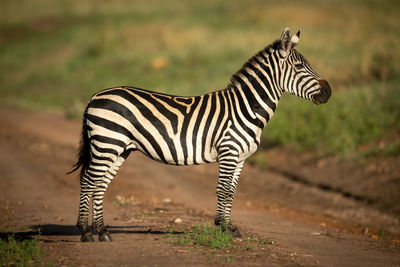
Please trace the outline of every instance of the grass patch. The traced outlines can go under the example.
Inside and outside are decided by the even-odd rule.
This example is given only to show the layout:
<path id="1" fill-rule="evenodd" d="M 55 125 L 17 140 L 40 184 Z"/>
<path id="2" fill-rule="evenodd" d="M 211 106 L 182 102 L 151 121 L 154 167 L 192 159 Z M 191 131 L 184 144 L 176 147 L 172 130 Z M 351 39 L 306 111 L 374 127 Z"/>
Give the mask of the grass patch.
<path id="1" fill-rule="evenodd" d="M 233 261 L 233 257 L 231 256 L 227 256 L 229 257 L 222 257 L 218 260 L 221 262 L 232 262 Z"/>
<path id="2" fill-rule="evenodd" d="M 232 248 L 238 245 L 237 240 L 234 240 L 231 234 L 222 230 L 221 226 L 211 226 L 208 224 L 201 225 L 197 225 L 193 226 L 191 231 L 186 231 L 182 234 L 177 237 L 175 232 L 172 226 L 168 231 L 165 236 L 167 238 L 174 238 L 173 244 L 182 245 L 199 245 L 203 247 L 208 247 L 212 249 L 225 250 L 223 249 Z M 248 244 L 269 245 L 276 245 L 276 241 L 269 239 L 260 239 L 256 237 L 248 237 L 243 240 L 240 239 L 240 242 L 244 242 Z"/>
<path id="3" fill-rule="evenodd" d="M 249 259 L 252 257 L 257 257 L 258 252 L 271 249 L 271 245 L 276 245 L 276 241 L 269 239 L 262 239 L 255 237 L 248 237 L 244 239 L 233 239 L 231 234 L 223 231 L 221 227 L 217 226 L 211 226 L 207 224 L 193 226 L 191 231 L 185 231 L 182 233 L 177 232 L 171 227 L 165 235 L 165 238 L 169 240 L 168 242 L 174 245 L 184 246 L 189 247 L 190 251 L 196 250 L 206 255 L 209 261 L 222 262 L 230 262 L 234 261 L 236 256 L 241 255 L 245 253 Z"/>
<path id="4" fill-rule="evenodd" d="M 205 247 L 208 247 L 212 249 L 223 249 L 227 248 L 231 246 L 233 240 L 232 235 L 224 231 L 223 231 L 221 227 L 214 226 L 210 226 L 211 225 L 207 224 L 202 225 L 194 225 L 191 232 L 185 231 L 183 235 L 177 238 L 174 243 L 180 245 L 185 245 L 190 244 L 197 245 Z M 174 230 L 170 230 L 165 237 L 169 237 L 167 238 L 173 237 L 172 232 Z"/>
<path id="5" fill-rule="evenodd" d="M 38 264 L 43 265 L 43 250 L 39 247 L 37 237 L 31 239 L 27 239 L 20 241 L 16 240 L 13 235 L 8 235 L 7 240 L 0 239 L 0 264 L 3 266 L 35 266 Z"/>
<path id="6" fill-rule="evenodd" d="M 230 246 L 233 239 L 231 234 L 225 231 L 223 231 L 221 227 L 213 227 L 204 223 L 203 227 L 198 225 L 193 227 L 193 231 L 189 234 L 194 243 L 203 246 L 207 246 L 211 248 L 224 249 Z"/>
<path id="7" fill-rule="evenodd" d="M 362 153 L 361 156 L 366 158 L 373 157 L 378 157 L 376 156 L 384 157 L 388 157 L 400 155 L 400 144 L 398 143 L 396 144 L 390 144 L 382 148 L 378 147 L 375 147 L 368 150 Z"/>

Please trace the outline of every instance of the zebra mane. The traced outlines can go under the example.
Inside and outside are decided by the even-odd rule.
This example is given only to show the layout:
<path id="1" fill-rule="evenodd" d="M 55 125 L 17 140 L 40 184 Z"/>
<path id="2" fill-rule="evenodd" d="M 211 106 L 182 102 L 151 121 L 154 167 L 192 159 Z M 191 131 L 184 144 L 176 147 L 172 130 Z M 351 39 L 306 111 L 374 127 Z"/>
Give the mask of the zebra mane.
<path id="1" fill-rule="evenodd" d="M 245 71 L 246 68 L 252 65 L 252 63 L 256 57 L 262 56 L 262 54 L 266 54 L 268 55 L 272 53 L 274 51 L 278 49 L 281 43 L 281 40 L 279 39 L 277 40 L 276 40 L 271 44 L 267 46 L 263 49 L 258 52 L 246 61 L 240 69 L 231 76 L 230 82 L 228 87 L 235 87 L 234 82 L 234 81 L 238 76 L 240 74 Z"/>

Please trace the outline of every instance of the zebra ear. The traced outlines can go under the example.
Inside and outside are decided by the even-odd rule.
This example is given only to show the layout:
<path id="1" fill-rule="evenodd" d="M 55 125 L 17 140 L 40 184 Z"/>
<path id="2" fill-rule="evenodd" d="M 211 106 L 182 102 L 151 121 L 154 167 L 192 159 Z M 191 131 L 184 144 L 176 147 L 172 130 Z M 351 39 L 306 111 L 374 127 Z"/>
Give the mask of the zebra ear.
<path id="1" fill-rule="evenodd" d="M 290 31 L 288 27 L 286 27 L 282 33 L 281 36 L 281 42 L 280 46 L 283 51 L 288 51 L 290 49 L 291 45 L 291 39 L 292 39 Z"/>
<path id="2" fill-rule="evenodd" d="M 299 31 L 295 34 L 297 35 L 293 35 L 291 38 L 290 43 L 290 45 L 293 49 L 298 43 L 301 31 L 301 29 L 299 29 Z"/>

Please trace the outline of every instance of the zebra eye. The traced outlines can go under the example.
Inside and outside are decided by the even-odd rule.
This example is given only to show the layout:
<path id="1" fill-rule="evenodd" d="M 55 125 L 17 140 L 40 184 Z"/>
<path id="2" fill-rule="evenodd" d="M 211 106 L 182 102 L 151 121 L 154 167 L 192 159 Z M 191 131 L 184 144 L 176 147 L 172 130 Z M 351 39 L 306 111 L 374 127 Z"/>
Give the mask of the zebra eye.
<path id="1" fill-rule="evenodd" d="M 296 69 L 301 69 L 303 66 L 303 64 L 299 63 L 295 64 L 294 65 Z"/>

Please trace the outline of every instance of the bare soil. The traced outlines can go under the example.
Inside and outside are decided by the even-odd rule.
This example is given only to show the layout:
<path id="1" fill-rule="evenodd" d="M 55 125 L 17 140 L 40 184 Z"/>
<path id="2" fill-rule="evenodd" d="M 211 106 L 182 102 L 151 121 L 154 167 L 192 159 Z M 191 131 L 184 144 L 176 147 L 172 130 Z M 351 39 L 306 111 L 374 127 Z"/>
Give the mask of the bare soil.
<path id="1" fill-rule="evenodd" d="M 266 152 L 268 164 L 264 169 L 246 164 L 240 179 L 232 214 L 233 220 L 243 234 L 243 240 L 235 240 L 233 247 L 223 250 L 216 250 L 190 244 L 178 245 L 175 241 L 185 231 L 190 231 L 195 224 L 212 223 L 216 204 L 217 164 L 186 167 L 175 167 L 156 163 L 137 153 L 132 153 L 110 186 L 105 197 L 105 221 L 108 225 L 114 241 L 108 242 L 81 243 L 79 233 L 75 226 L 79 199 L 79 181 L 77 175 L 66 175 L 74 160 L 81 125 L 79 121 L 66 121 L 62 114 L 53 112 L 29 113 L 2 107 L 0 111 L 0 226 L 2 239 L 12 232 L 19 238 L 30 238 L 39 234 L 40 245 L 46 252 L 44 263 L 50 260 L 57 266 L 211 266 L 215 265 L 292 266 L 400 266 L 400 241 L 399 158 L 372 159 L 358 162 L 340 161 L 333 159 L 318 159 L 313 155 L 303 154 L 297 155 L 288 150 L 276 149 Z M 247 237 L 260 240 L 273 240 L 275 244 L 262 244 L 252 241 L 245 241 Z M 182 223 L 174 222 L 179 217 Z"/>

